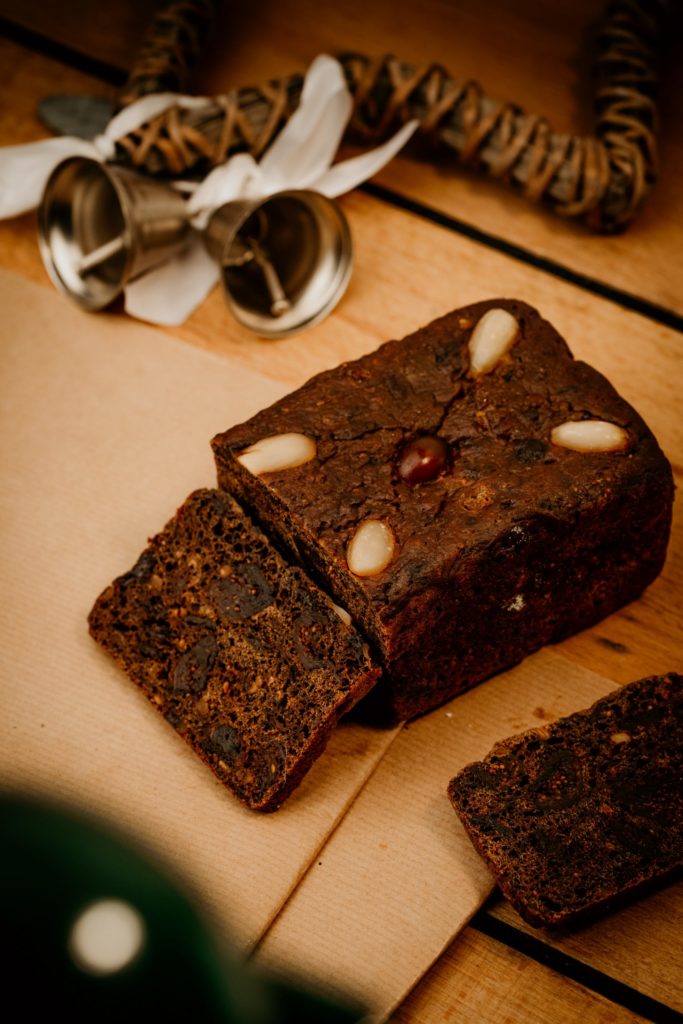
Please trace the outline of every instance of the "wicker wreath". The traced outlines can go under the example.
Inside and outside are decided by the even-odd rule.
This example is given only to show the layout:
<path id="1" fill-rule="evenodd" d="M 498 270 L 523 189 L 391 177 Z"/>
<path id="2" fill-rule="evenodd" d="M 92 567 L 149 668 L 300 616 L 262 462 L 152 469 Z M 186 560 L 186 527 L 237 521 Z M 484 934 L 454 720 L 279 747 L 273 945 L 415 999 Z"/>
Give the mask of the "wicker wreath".
<path id="1" fill-rule="evenodd" d="M 348 139 L 376 142 L 409 119 L 418 118 L 421 133 L 434 142 L 436 152 L 450 151 L 460 163 L 475 167 L 569 217 L 581 218 L 595 231 L 613 232 L 625 229 L 645 200 L 657 176 L 656 57 L 672 7 L 670 0 L 615 0 L 607 9 L 599 34 L 595 73 L 595 136 L 575 136 L 557 133 L 543 117 L 527 113 L 513 103 L 491 99 L 476 82 L 458 80 L 437 64 L 417 68 L 388 55 L 376 59 L 360 54 L 338 54 L 354 101 L 354 114 L 349 126 Z M 243 88 L 215 98 L 195 110 L 173 108 L 119 141 L 116 158 L 156 176 L 202 175 L 237 151 L 261 154 L 298 105 L 304 76 L 298 74 L 257 87 Z M 186 87 L 192 62 L 199 53 L 203 31 L 213 15 L 213 0 L 174 0 L 156 15 L 121 99 L 121 107 L 145 94 Z"/>

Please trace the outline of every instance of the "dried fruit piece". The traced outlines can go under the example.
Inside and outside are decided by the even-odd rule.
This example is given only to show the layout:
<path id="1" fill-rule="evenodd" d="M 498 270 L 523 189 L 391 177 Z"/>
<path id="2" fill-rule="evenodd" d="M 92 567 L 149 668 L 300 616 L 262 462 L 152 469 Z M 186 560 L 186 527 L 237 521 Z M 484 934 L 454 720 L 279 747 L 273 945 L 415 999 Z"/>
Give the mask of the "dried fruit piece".
<path id="1" fill-rule="evenodd" d="M 487 311 L 478 322 L 473 331 L 469 341 L 470 363 L 470 374 L 476 376 L 488 373 L 493 370 L 500 360 L 511 348 L 519 333 L 519 322 L 508 312 L 501 308 L 494 308 Z"/>
<path id="2" fill-rule="evenodd" d="M 207 746 L 215 753 L 230 763 L 239 755 L 240 749 L 239 735 L 236 729 L 227 724 L 221 724 L 212 731 L 208 740 Z"/>
<path id="3" fill-rule="evenodd" d="M 360 524 L 350 542 L 347 549 L 347 563 L 351 572 L 358 576 L 367 577 L 378 575 L 389 563 L 393 557 L 395 549 L 395 539 L 391 528 L 381 521 L 374 519 L 369 519 Z"/>
<path id="4" fill-rule="evenodd" d="M 177 663 L 173 673 L 172 684 L 174 690 L 184 693 L 190 692 L 196 694 L 202 693 L 206 686 L 217 655 L 217 643 L 213 634 L 202 638 L 183 655 Z"/>
<path id="5" fill-rule="evenodd" d="M 213 590 L 216 607 L 221 617 L 228 621 L 240 621 L 250 617 L 270 606 L 274 600 L 272 589 L 258 566 L 250 562 L 235 566 L 230 576 L 215 583 Z"/>
<path id="6" fill-rule="evenodd" d="M 294 623 L 295 644 L 299 658 L 304 669 L 314 669 L 329 665 L 331 656 L 329 641 L 329 619 L 317 609 L 308 608 L 303 610 Z"/>
<path id="7" fill-rule="evenodd" d="M 295 433 L 285 433 L 264 438 L 247 448 L 237 456 L 237 460 L 254 475 L 258 475 L 293 468 L 314 459 L 317 450 L 315 441 L 306 435 Z"/>
<path id="8" fill-rule="evenodd" d="M 515 457 L 521 464 L 530 466 L 544 461 L 548 456 L 548 446 L 542 440 L 535 438 L 526 438 L 513 441 L 513 450 Z"/>
<path id="9" fill-rule="evenodd" d="M 597 452 L 614 451 L 623 449 L 629 444 L 629 436 L 627 431 L 613 423 L 600 420 L 583 420 L 581 421 L 568 421 L 554 428 L 551 432 L 551 441 L 554 445 L 581 452 Z"/>
<path id="10" fill-rule="evenodd" d="M 408 483 L 413 484 L 433 480 L 448 466 L 450 451 L 448 444 L 441 439 L 431 435 L 425 435 L 414 439 L 403 446 L 399 453 L 398 466 L 399 475 Z"/>

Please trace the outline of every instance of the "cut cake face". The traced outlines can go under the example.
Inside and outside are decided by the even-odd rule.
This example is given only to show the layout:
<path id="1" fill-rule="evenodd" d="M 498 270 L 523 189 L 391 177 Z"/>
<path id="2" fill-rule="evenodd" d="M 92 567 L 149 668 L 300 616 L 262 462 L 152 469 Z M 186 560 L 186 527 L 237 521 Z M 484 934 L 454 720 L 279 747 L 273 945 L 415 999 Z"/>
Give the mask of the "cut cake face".
<path id="1" fill-rule="evenodd" d="M 497 744 L 485 759 L 464 768 L 450 783 L 449 796 L 474 846 L 487 863 L 505 896 L 531 925 L 557 926 L 581 919 L 658 878 L 667 876 L 683 863 L 683 676 L 673 673 L 632 683 L 608 695 L 589 709 Z"/>
<path id="2" fill-rule="evenodd" d="M 298 567 L 289 565 L 228 495 L 211 489 L 192 494 L 161 533 L 154 537 L 133 568 L 110 585 L 98 599 L 89 617 L 91 635 L 110 653 L 162 715 L 242 802 L 255 810 L 277 809 L 322 751 L 336 722 L 374 683 L 378 674 L 363 640 L 326 595 Z"/>

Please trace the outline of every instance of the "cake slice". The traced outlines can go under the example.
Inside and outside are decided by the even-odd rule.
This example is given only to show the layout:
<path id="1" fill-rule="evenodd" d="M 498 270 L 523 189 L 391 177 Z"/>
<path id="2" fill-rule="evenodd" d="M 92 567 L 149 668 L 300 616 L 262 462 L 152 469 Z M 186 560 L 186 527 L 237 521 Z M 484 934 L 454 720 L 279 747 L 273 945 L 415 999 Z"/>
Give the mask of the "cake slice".
<path id="1" fill-rule="evenodd" d="M 219 485 L 232 493 L 351 614 L 373 644 L 385 671 L 372 699 L 391 718 L 409 718 L 426 711 L 539 648 L 589 626 L 638 596 L 662 568 L 670 530 L 673 490 L 672 470 L 644 421 L 599 372 L 574 359 L 565 341 L 532 307 L 518 300 L 496 299 L 464 307 L 360 359 L 314 377 L 304 387 L 213 439 Z"/>
<path id="2" fill-rule="evenodd" d="M 474 846 L 488 865 L 503 893 L 526 921 L 535 926 L 557 926 L 580 919 L 655 880 L 667 876 L 683 863 L 683 676 L 672 673 L 635 682 L 616 690 L 589 708 L 546 726 L 499 742 L 485 759 L 464 768 L 450 783 L 449 796 Z"/>
<path id="3" fill-rule="evenodd" d="M 119 664 L 163 716 L 242 802 L 253 809 L 272 810 L 278 807 L 322 751 L 336 722 L 374 683 L 378 674 L 366 645 L 345 614 L 299 568 L 288 564 L 227 493 L 202 489 L 192 494 L 162 531 L 153 538 L 132 569 L 114 581 L 97 600 L 89 616 L 90 633 Z"/>

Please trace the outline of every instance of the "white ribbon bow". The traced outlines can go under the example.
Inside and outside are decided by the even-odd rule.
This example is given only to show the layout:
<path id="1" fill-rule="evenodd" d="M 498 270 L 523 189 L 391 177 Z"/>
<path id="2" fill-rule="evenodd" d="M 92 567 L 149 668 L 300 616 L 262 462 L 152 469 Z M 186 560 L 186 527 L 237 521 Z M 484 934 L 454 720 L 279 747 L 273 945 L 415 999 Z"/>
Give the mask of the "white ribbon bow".
<path id="1" fill-rule="evenodd" d="M 419 125 L 416 119 L 405 124 L 392 139 L 376 149 L 331 166 L 353 108 L 340 63 L 325 54 L 315 58 L 304 80 L 300 105 L 258 164 L 249 154 L 238 154 L 213 170 L 192 192 L 187 205 L 195 229 L 182 253 L 125 286 L 125 307 L 128 313 L 140 319 L 164 325 L 179 325 L 200 304 L 219 278 L 219 269 L 206 251 L 199 233 L 215 209 L 227 202 L 240 198 L 261 198 L 286 189 L 312 189 L 332 198 L 350 190 L 378 172 L 403 146 Z M 130 105 L 112 119 L 103 134 L 90 143 L 79 138 L 65 137 L 0 149 L 0 218 L 14 216 L 37 206 L 48 177 L 57 164 L 71 156 L 84 155 L 101 161 L 113 158 L 116 141 L 176 104 L 185 108 L 204 105 L 207 99 L 166 93 L 144 97 Z"/>

